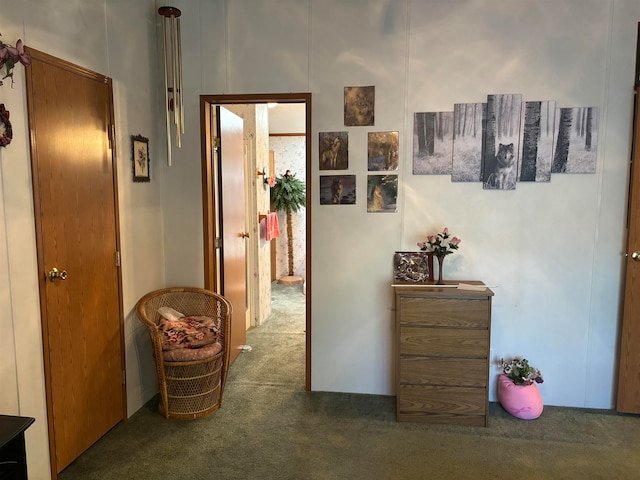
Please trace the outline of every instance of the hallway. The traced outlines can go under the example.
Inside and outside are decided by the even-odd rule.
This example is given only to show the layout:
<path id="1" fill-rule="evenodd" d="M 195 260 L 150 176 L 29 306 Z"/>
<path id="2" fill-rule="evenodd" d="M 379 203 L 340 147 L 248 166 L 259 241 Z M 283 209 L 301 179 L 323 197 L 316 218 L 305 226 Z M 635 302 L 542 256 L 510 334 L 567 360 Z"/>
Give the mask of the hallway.
<path id="1" fill-rule="evenodd" d="M 262 385 L 283 386 L 294 389 L 305 389 L 305 297 L 302 291 L 302 285 L 285 286 L 272 282 L 272 314 L 259 326 L 247 330 L 247 345 L 251 347 L 251 351 L 244 351 L 230 368 L 226 387 L 235 386 Z"/>

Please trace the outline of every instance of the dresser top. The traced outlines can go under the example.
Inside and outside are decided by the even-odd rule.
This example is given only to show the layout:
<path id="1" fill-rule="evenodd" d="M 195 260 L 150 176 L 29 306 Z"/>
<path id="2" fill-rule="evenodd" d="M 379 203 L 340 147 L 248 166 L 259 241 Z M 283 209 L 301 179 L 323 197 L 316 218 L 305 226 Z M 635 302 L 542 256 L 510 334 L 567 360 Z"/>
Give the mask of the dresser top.
<path id="1" fill-rule="evenodd" d="M 396 282 L 392 284 L 396 293 L 405 296 L 410 296 L 414 294 L 422 297 L 427 296 L 437 298 L 484 298 L 494 296 L 494 292 L 485 285 L 482 281 L 472 280 L 457 280 L 455 281 L 445 281 L 443 285 L 436 285 L 432 282 L 424 283 Z"/>

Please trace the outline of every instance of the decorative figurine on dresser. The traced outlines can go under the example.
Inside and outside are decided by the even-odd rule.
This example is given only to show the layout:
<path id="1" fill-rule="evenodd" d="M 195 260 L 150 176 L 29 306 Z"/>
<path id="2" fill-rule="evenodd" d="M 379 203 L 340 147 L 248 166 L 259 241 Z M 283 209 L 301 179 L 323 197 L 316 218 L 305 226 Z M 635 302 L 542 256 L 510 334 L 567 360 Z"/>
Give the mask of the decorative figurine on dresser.
<path id="1" fill-rule="evenodd" d="M 492 291 L 479 281 L 447 282 L 443 285 L 435 285 L 431 275 L 431 281 L 415 283 L 395 279 L 396 323 L 396 419 L 400 422 L 426 422 L 484 426 L 488 426 L 488 389 L 491 307 Z"/>

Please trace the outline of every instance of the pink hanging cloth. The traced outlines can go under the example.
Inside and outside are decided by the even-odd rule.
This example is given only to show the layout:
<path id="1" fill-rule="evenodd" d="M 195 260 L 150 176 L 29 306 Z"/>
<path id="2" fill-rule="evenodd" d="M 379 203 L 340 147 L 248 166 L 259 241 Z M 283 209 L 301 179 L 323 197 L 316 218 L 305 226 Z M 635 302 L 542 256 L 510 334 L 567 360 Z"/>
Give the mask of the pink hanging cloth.
<path id="1" fill-rule="evenodd" d="M 273 212 L 266 215 L 266 240 L 269 241 L 280 236 L 278 218 L 276 213 Z"/>

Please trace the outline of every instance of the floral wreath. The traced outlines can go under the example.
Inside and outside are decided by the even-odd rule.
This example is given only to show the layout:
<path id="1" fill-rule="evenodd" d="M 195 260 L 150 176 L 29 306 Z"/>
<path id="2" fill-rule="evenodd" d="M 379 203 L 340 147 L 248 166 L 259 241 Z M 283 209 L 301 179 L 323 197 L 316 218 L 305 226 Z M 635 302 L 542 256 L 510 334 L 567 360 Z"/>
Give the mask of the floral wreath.
<path id="1" fill-rule="evenodd" d="M 5 147 L 11 143 L 12 139 L 12 127 L 9 119 L 10 113 L 6 108 L 4 104 L 0 104 L 0 147 Z"/>

